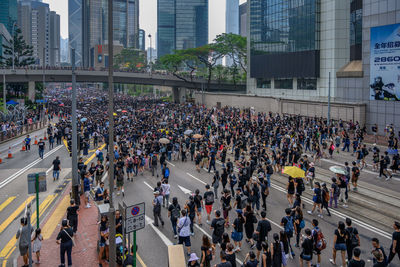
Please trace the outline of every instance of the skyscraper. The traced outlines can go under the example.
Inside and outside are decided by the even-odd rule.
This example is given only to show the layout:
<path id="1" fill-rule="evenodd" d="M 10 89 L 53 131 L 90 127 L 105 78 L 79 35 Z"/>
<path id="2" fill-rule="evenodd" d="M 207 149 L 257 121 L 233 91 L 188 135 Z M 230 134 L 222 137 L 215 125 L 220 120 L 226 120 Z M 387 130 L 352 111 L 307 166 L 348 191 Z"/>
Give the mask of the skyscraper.
<path id="1" fill-rule="evenodd" d="M 55 11 L 51 11 L 50 14 L 50 33 L 49 37 L 50 41 L 50 52 L 49 50 L 50 56 L 50 65 L 52 66 L 56 66 L 60 64 L 60 55 L 61 51 L 60 42 L 60 17 Z"/>
<path id="2" fill-rule="evenodd" d="M 226 0 L 226 33 L 240 34 L 239 33 L 239 0 Z"/>
<path id="3" fill-rule="evenodd" d="M 17 21 L 17 12 L 18 14 L 17 7 L 17 0 L 1 0 L 0 3 L 0 23 L 4 24 L 10 34 L 13 35 L 13 26 Z"/>
<path id="4" fill-rule="evenodd" d="M 247 1 L 239 6 L 239 34 L 242 36 L 246 37 L 247 35 Z"/>
<path id="5" fill-rule="evenodd" d="M 82 14 L 82 0 L 69 0 L 68 9 L 68 13 L 69 35 L 69 49 L 75 48 L 75 62 L 76 66 L 82 66 L 82 54 L 83 50 L 82 37 L 82 29 L 83 29 L 82 25 L 83 21 Z"/>
<path id="6" fill-rule="evenodd" d="M 146 50 L 145 45 L 146 34 L 144 30 L 143 29 L 139 29 L 139 44 L 138 49 L 143 50 L 141 51 L 145 51 Z"/>
<path id="7" fill-rule="evenodd" d="M 158 18 L 157 21 L 157 44 L 158 58 L 166 54 L 171 54 L 175 50 L 176 50 L 198 47 L 208 43 L 208 0 L 158 0 L 157 5 Z"/>
<path id="8" fill-rule="evenodd" d="M 226 28 L 225 32 L 228 33 L 239 34 L 239 0 L 226 0 L 226 17 L 225 15 L 226 23 Z M 225 57 L 225 65 L 230 67 L 233 63 L 233 59 L 230 57 Z"/>

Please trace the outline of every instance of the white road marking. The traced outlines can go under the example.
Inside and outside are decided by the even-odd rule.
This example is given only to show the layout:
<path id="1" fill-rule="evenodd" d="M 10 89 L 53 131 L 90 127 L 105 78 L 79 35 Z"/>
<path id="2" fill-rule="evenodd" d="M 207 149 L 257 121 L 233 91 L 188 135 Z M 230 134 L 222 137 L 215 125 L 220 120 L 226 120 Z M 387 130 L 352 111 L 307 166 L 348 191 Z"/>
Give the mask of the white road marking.
<path id="1" fill-rule="evenodd" d="M 377 204 L 366 200 L 360 198 L 355 196 L 351 196 L 352 199 L 358 199 L 360 201 L 367 203 L 371 205 L 377 206 Z"/>
<path id="2" fill-rule="evenodd" d="M 188 189 L 182 186 L 178 185 L 178 187 L 182 190 L 184 194 L 188 194 L 191 195 L 192 194 L 191 190 Z"/>
<path id="3" fill-rule="evenodd" d="M 172 163 L 166 160 L 166 162 L 174 167 L 176 166 Z"/>
<path id="4" fill-rule="evenodd" d="M 25 167 L 21 169 L 6 179 L 0 183 L 0 189 L 7 185 L 9 183 L 16 179 L 19 176 L 43 160 L 40 158 L 32 162 Z M 59 150 L 59 149 L 63 147 L 62 145 L 61 145 L 57 147 L 45 154 L 43 158 L 44 159 L 48 157 L 52 154 Z"/>
<path id="5" fill-rule="evenodd" d="M 173 245 L 173 241 L 172 243 L 168 237 L 167 237 L 155 226 L 153 224 L 154 221 L 149 217 L 147 215 L 145 216 L 147 224 L 150 225 L 150 226 L 157 234 L 166 246 L 168 246 Z"/>
<path id="6" fill-rule="evenodd" d="M 188 175 L 194 179 L 205 185 L 208 184 L 203 181 L 197 178 L 191 174 L 189 173 L 186 174 Z"/>
<path id="7" fill-rule="evenodd" d="M 46 171 L 46 176 L 53 168 L 53 166 L 51 167 Z"/>
<path id="8" fill-rule="evenodd" d="M 144 184 L 152 190 L 153 190 L 153 187 L 150 185 L 145 181 L 144 180 Z"/>

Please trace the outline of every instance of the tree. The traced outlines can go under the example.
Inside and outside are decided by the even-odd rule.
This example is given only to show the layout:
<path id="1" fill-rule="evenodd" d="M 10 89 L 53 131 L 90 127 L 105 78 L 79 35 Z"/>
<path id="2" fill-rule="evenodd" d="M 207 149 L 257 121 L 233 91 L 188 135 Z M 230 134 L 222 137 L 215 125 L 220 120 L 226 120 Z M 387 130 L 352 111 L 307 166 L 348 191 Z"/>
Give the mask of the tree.
<path id="1" fill-rule="evenodd" d="M 239 66 L 243 72 L 247 73 L 247 38 L 240 35 L 229 33 L 224 33 L 217 36 L 214 41 L 220 48 L 220 52 L 224 54 L 224 56 L 229 56 L 233 61 L 233 65 Z"/>
<path id="2" fill-rule="evenodd" d="M 146 68 L 147 66 L 147 61 L 143 52 L 140 50 L 132 48 L 125 48 L 118 54 L 114 56 L 114 68 L 125 68 L 133 70 L 141 70 Z"/>
<path id="3" fill-rule="evenodd" d="M 33 53 L 33 46 L 27 45 L 22 35 L 22 31 L 18 28 L 14 32 L 13 40 L 11 40 L 10 45 L 3 44 L 4 52 L 4 57 L 0 55 L 0 60 L 2 65 L 11 66 L 13 65 L 13 59 L 15 67 L 22 67 L 31 65 L 35 63 L 35 59 L 32 57 Z M 14 47 L 14 53 L 12 52 Z"/>

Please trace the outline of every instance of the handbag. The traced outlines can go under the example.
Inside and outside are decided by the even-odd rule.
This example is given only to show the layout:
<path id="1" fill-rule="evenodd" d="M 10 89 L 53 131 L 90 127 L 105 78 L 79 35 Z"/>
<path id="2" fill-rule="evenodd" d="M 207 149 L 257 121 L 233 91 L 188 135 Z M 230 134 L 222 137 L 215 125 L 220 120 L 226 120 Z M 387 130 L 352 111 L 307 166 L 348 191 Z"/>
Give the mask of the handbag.
<path id="1" fill-rule="evenodd" d="M 75 246 L 74 237 L 71 237 L 65 229 L 63 229 L 63 230 L 71 240 L 72 242 L 72 246 Z"/>

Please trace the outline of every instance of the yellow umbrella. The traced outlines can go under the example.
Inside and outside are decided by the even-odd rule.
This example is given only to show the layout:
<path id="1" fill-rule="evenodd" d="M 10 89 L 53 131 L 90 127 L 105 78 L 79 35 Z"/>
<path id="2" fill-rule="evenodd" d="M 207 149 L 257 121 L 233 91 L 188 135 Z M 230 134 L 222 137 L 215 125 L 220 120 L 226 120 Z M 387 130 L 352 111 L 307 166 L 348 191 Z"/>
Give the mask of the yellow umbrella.
<path id="1" fill-rule="evenodd" d="M 117 114 L 115 113 L 112 114 L 115 116 L 117 116 Z"/>
<path id="2" fill-rule="evenodd" d="M 305 176 L 305 171 L 299 168 L 300 167 L 292 166 L 285 166 L 283 171 L 282 173 L 286 174 L 294 178 L 304 178 Z"/>

